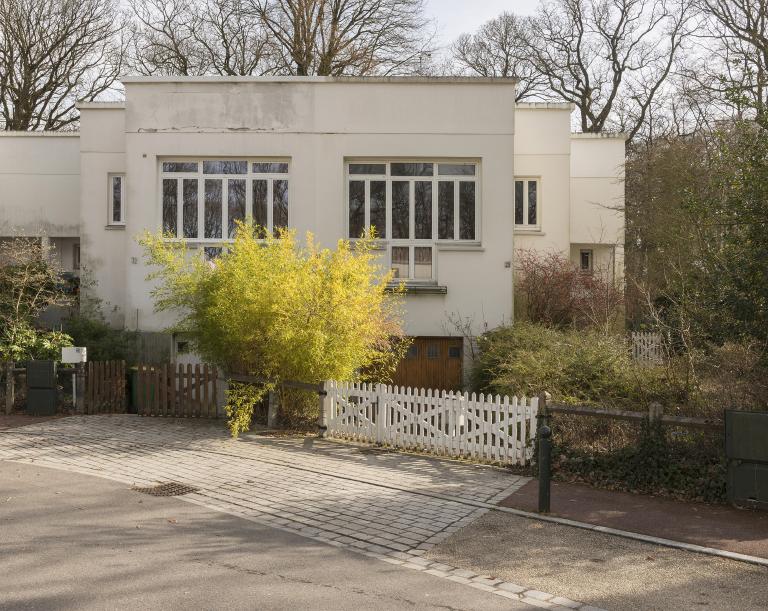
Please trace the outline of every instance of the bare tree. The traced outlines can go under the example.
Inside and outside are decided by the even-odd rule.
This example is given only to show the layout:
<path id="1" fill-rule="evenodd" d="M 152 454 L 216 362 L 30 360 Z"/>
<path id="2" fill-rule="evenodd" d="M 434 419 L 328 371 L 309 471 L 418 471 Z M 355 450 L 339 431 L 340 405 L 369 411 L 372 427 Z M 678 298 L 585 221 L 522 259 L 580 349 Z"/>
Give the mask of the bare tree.
<path id="1" fill-rule="evenodd" d="M 643 126 L 655 97 L 673 69 L 675 59 L 687 37 L 691 16 L 688 0 L 550 0 L 541 5 L 526 31 L 527 45 L 531 63 L 545 77 L 552 92 L 564 100 L 575 104 L 579 113 L 581 130 L 585 132 L 599 132 L 611 128 L 624 130 L 632 138 Z"/>
<path id="2" fill-rule="evenodd" d="M 703 40 L 703 45 L 706 49 L 706 60 L 701 62 L 697 70 L 691 72 L 689 77 L 712 95 L 712 99 L 726 102 L 740 117 L 747 109 L 756 111 L 760 115 L 765 114 L 768 103 L 768 0 L 698 0 L 698 6 L 709 19 L 709 29 Z"/>
<path id="3" fill-rule="evenodd" d="M 213 74 L 234 76 L 270 74 L 282 65 L 276 47 L 271 41 L 268 31 L 250 11 L 244 0 L 195 0 L 184 2 L 180 0 L 133 0 L 132 7 L 135 17 L 133 26 L 131 64 L 137 72 L 148 75 L 159 74 L 190 76 Z"/>
<path id="4" fill-rule="evenodd" d="M 475 34 L 462 34 L 451 46 L 450 50 L 453 61 L 460 71 L 485 77 L 513 77 L 518 79 L 516 98 L 517 102 L 532 98 L 543 98 L 547 87 L 547 78 L 533 66 L 529 58 L 525 31 L 529 24 L 529 19 L 506 12 L 482 25 Z"/>
<path id="5" fill-rule="evenodd" d="M 423 0 L 250 0 L 254 12 L 269 30 L 281 49 L 287 73 L 295 75 L 324 75 L 328 76 L 419 73 L 431 51 L 432 37 L 428 31 L 429 21 L 424 17 Z"/>
<path id="6" fill-rule="evenodd" d="M 122 67 L 124 47 L 121 35 L 123 19 L 113 0 L 1 0 L 0 5 L 0 124 L 4 130 L 61 130 L 70 126 L 79 119 L 75 107 L 77 99 L 91 100 L 111 89 Z"/>

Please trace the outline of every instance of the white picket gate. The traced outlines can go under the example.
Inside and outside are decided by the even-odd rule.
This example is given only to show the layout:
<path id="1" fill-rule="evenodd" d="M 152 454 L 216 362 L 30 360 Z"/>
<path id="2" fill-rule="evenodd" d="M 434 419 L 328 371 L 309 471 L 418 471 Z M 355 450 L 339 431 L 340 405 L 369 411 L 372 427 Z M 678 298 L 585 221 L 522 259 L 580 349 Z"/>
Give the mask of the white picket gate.
<path id="1" fill-rule="evenodd" d="M 491 396 L 386 386 L 348 383 L 331 381 L 326 384 L 325 422 L 328 436 L 384 445 L 390 447 L 423 451 L 438 455 L 469 458 L 494 463 L 525 465 L 530 461 L 536 428 L 537 398 L 526 398 Z"/>
<path id="2" fill-rule="evenodd" d="M 657 365 L 662 363 L 664 355 L 663 346 L 663 338 L 662 334 L 654 332 L 632 332 L 630 338 L 632 359 L 642 364 Z"/>

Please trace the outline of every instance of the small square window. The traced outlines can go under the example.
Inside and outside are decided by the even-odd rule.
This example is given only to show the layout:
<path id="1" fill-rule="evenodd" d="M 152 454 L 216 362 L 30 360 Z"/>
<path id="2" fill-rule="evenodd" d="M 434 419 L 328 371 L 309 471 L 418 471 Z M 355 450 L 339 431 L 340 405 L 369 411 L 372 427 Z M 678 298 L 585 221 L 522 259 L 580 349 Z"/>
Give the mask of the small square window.
<path id="1" fill-rule="evenodd" d="M 439 358 L 439 346 L 436 344 L 429 344 L 427 350 L 427 359 L 435 359 Z"/>
<path id="2" fill-rule="evenodd" d="M 593 251 L 589 249 L 582 249 L 580 252 L 580 270 L 583 272 L 593 272 Z"/>
<path id="3" fill-rule="evenodd" d="M 214 261 L 221 256 L 223 251 L 222 247 L 204 247 L 204 257 L 206 261 Z"/>
<path id="4" fill-rule="evenodd" d="M 450 346 L 449 349 L 448 354 L 449 358 L 461 358 L 462 348 L 459 346 Z"/>
<path id="5" fill-rule="evenodd" d="M 407 354 L 407 358 L 412 359 L 414 359 L 418 357 L 418 347 L 415 345 L 411 345 L 408 350 Z"/>
<path id="6" fill-rule="evenodd" d="M 177 354 L 181 355 L 182 354 L 186 354 L 190 352 L 189 342 L 187 341 L 178 341 L 177 344 L 177 351 L 176 349 Z"/>

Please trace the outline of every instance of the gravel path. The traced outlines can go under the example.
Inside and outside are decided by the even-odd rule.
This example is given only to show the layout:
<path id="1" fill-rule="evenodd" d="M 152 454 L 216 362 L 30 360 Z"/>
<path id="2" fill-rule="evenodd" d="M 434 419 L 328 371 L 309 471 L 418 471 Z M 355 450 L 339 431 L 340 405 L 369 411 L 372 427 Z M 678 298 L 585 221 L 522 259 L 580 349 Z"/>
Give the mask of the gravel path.
<path id="1" fill-rule="evenodd" d="M 768 606 L 768 568 L 671 549 L 570 527 L 540 522 L 498 512 L 491 512 L 456 533 L 428 553 L 427 558 L 501 579 L 505 579 L 613 611 L 625 610 L 714 609 L 765 610 Z"/>

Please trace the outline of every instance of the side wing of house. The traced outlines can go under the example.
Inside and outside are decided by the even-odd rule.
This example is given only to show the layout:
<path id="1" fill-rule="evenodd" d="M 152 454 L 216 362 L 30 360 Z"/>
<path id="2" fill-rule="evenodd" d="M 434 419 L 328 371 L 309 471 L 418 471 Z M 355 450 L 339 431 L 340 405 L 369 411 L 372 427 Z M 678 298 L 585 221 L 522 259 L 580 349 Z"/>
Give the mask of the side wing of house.
<path id="1" fill-rule="evenodd" d="M 585 271 L 600 271 L 620 282 L 624 276 L 624 192 L 625 137 L 621 135 L 595 134 L 572 134 L 571 139 L 571 177 L 570 181 L 571 199 L 570 225 L 571 239 L 570 259 Z"/>
<path id="2" fill-rule="evenodd" d="M 80 181 L 79 146 L 79 133 L 0 132 L 0 239 L 12 239 L 16 237 L 32 237 L 39 238 L 49 245 L 51 256 L 56 257 L 63 271 L 77 275 L 79 268 L 79 187 Z"/>
<path id="3" fill-rule="evenodd" d="M 623 276 L 624 204 L 624 161 L 625 135 L 589 134 L 570 134 L 572 106 L 567 104 L 533 103 L 517 105 L 515 144 L 514 230 L 516 249 L 562 253 L 585 272 L 601 270 L 620 282 Z"/>

